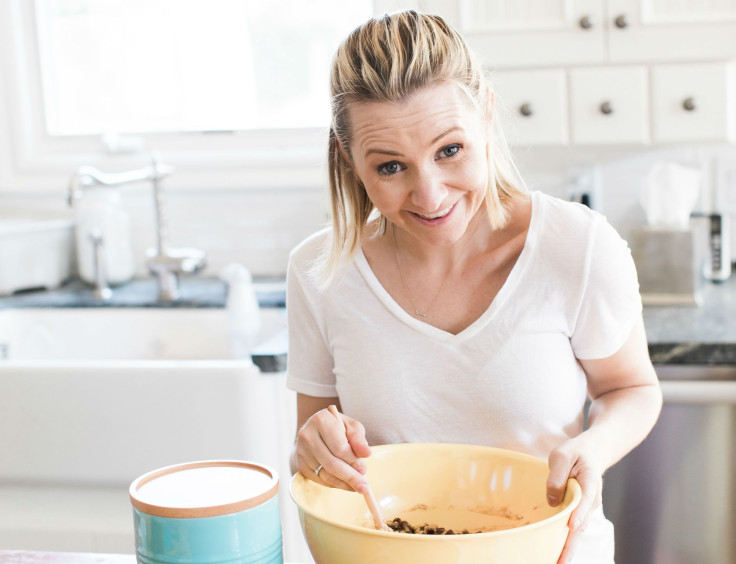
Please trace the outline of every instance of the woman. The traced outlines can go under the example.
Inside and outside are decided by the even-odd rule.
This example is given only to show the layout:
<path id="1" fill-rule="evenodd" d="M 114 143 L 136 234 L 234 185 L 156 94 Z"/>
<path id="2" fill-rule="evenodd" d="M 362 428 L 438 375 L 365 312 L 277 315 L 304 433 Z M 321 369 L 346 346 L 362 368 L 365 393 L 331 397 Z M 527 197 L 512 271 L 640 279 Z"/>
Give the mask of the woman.
<path id="1" fill-rule="evenodd" d="M 408 11 L 369 21 L 354 31 L 338 49 L 331 72 L 333 120 L 328 141 L 333 227 L 308 238 L 291 255 L 288 278 L 289 351 L 288 386 L 297 392 L 298 428 L 291 469 L 321 484 L 361 492 L 366 488 L 364 458 L 370 455 L 369 445 L 412 441 L 474 443 L 518 450 L 549 459 L 548 500 L 552 506 L 561 502 L 568 476 L 579 479 L 584 497 L 568 523 L 571 531 L 559 562 L 602 564 L 613 562 L 613 532 L 601 509 L 602 473 L 646 437 L 658 416 L 662 396 L 647 352 L 636 273 L 626 244 L 600 215 L 582 206 L 526 190 L 518 178 L 499 131 L 492 88 L 461 37 L 440 18 Z M 589 429 L 582 430 L 585 395 L 590 395 Z M 344 426 L 326 408 L 333 403 L 341 409 Z"/>

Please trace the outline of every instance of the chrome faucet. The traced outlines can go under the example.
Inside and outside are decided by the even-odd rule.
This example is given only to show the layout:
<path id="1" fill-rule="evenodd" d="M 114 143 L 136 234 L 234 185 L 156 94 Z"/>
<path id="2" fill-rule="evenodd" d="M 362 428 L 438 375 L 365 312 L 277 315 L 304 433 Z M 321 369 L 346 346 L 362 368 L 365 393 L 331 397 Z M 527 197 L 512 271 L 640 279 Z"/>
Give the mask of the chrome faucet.
<path id="1" fill-rule="evenodd" d="M 172 249 L 168 245 L 168 224 L 164 197 L 161 185 L 162 179 L 174 172 L 174 168 L 160 162 L 158 155 L 153 153 L 151 166 L 131 171 L 116 173 L 105 173 L 88 166 L 83 166 L 78 169 L 69 184 L 68 201 L 70 205 L 81 196 L 82 190 L 99 185 L 106 186 L 114 186 L 147 180 L 152 181 L 155 208 L 156 248 L 149 248 L 146 252 L 146 267 L 158 279 L 158 299 L 165 301 L 173 301 L 180 297 L 179 274 L 194 274 L 206 266 L 206 256 L 203 250 L 191 248 Z"/>

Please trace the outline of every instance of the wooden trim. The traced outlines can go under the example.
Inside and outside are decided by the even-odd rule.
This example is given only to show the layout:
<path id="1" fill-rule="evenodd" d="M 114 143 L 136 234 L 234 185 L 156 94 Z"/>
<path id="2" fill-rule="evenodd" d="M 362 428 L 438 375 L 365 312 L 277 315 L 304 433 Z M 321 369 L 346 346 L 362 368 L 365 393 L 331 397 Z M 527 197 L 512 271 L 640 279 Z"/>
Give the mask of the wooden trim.
<path id="1" fill-rule="evenodd" d="M 131 485 L 129 491 L 131 503 L 136 509 L 145 514 L 170 518 L 195 518 L 219 516 L 235 513 L 253 508 L 264 503 L 272 498 L 277 494 L 279 487 L 278 478 L 274 470 L 267 466 L 249 462 L 234 460 L 211 460 L 174 465 L 152 471 L 136 479 Z M 204 507 L 167 507 L 146 503 L 137 497 L 139 488 L 149 482 L 162 476 L 180 471 L 208 467 L 231 467 L 244 468 L 258 471 L 270 477 L 272 481 L 271 487 L 259 495 L 228 504 Z"/>

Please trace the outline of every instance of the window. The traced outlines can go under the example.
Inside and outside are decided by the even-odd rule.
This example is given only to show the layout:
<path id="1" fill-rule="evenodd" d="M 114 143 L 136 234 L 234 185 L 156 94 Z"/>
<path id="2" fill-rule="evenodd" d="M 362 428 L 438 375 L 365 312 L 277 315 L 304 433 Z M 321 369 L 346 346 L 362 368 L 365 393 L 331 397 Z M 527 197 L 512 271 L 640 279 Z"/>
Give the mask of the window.
<path id="1" fill-rule="evenodd" d="M 1 0 L 0 5 L 0 191 L 63 191 L 74 169 L 87 164 L 106 170 L 122 170 L 147 165 L 149 151 L 158 151 L 178 172 L 167 180 L 167 188 L 237 188 L 283 186 L 294 187 L 323 185 L 325 178 L 326 133 L 329 122 L 328 74 L 331 58 L 342 37 L 375 12 L 372 0 L 42 0 Z"/>
<path id="2" fill-rule="evenodd" d="M 371 3 L 336 0 L 272 1 L 240 0 L 35 0 L 46 127 L 50 135 L 78 135 L 162 131 L 198 131 L 322 127 L 329 123 L 328 75 L 330 57 L 344 34 L 371 15 Z"/>

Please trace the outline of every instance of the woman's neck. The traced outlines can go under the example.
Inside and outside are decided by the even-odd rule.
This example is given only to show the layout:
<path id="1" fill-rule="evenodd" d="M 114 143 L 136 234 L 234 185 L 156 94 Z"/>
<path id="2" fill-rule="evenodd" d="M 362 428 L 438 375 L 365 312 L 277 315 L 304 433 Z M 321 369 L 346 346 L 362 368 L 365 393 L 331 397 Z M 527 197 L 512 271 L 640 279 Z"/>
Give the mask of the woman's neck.
<path id="1" fill-rule="evenodd" d="M 472 218 L 465 232 L 458 240 L 446 245 L 434 245 L 428 244 L 410 233 L 389 223 L 385 235 L 387 243 L 395 245 L 397 253 L 404 257 L 406 262 L 416 265 L 421 264 L 433 270 L 448 272 L 455 270 L 480 255 L 488 251 L 493 245 L 494 234 L 484 207 L 480 208 Z"/>

